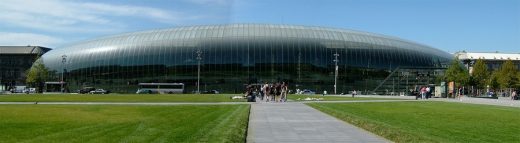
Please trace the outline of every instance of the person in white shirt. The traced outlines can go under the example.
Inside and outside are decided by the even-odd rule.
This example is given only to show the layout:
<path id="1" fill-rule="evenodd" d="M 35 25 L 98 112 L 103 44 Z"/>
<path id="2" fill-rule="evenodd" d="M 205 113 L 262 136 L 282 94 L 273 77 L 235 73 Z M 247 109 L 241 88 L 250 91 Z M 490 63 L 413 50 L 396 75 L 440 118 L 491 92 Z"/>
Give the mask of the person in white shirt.
<path id="1" fill-rule="evenodd" d="M 426 94 L 425 92 L 426 96 L 426 99 L 428 99 L 430 94 L 431 89 L 429 88 L 431 87 L 426 87 Z"/>
<path id="2" fill-rule="evenodd" d="M 515 98 L 517 95 L 516 91 L 514 90 L 513 89 L 511 96 L 511 100 L 515 100 Z"/>

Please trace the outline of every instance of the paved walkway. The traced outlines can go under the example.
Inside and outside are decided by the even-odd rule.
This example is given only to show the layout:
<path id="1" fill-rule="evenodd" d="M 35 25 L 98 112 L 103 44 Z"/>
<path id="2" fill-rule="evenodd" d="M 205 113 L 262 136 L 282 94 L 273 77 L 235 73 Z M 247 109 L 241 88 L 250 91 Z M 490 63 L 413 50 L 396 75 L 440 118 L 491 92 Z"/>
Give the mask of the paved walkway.
<path id="1" fill-rule="evenodd" d="M 295 142 L 293 143 L 320 142 L 327 143 L 334 142 L 390 142 L 390 141 L 342 121 L 319 111 L 301 103 L 290 102 L 286 103 L 272 103 L 258 102 L 251 105 L 251 110 L 248 129 L 247 142 L 254 143 Z"/>
<path id="2" fill-rule="evenodd" d="M 499 106 L 516 107 L 520 107 L 520 100 L 511 100 L 510 97 L 500 97 L 497 99 L 478 98 L 474 98 L 465 96 L 460 99 L 450 98 L 431 98 L 427 100 L 414 100 L 416 96 L 391 96 L 371 95 L 359 95 L 355 97 L 365 97 L 382 98 L 386 98 L 397 99 L 391 101 L 406 101 L 404 100 L 399 100 L 402 99 L 413 99 L 408 101 L 435 101 L 454 102 L 474 104 L 494 105 Z M 380 102 L 376 100 L 368 100 L 368 102 L 372 101 L 376 102 Z M 328 95 L 331 96 L 346 96 L 344 95 Z M 341 102 L 351 102 L 349 101 L 338 101 Z M 329 101 L 319 101 L 322 102 L 331 102 Z"/>
<path id="3" fill-rule="evenodd" d="M 508 97 L 499 97 L 499 99 L 492 99 L 480 98 L 462 97 L 461 99 L 445 98 L 432 98 L 432 100 L 436 101 L 455 102 L 465 103 L 476 104 L 481 104 L 492 105 L 501 106 L 516 107 L 520 107 L 520 101 L 518 100 L 510 100 L 510 98 Z"/>

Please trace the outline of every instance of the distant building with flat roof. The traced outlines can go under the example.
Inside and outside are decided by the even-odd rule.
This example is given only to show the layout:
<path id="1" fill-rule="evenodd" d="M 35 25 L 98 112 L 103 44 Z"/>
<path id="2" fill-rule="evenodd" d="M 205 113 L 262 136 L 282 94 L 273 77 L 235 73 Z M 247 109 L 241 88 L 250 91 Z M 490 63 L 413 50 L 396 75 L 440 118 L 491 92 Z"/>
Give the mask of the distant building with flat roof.
<path id="1" fill-rule="evenodd" d="M 37 58 L 52 49 L 44 47 L 38 46 L 0 46 L 0 91 L 4 90 L 8 90 L 15 86 L 21 85 L 25 85 L 25 71 L 29 69 Z"/>
<path id="2" fill-rule="evenodd" d="M 471 74 L 473 66 L 478 59 L 483 59 L 487 66 L 490 71 L 499 69 L 502 64 L 507 60 L 511 60 L 517 67 L 517 69 L 520 69 L 520 53 L 508 53 L 488 52 L 468 52 L 462 51 L 464 52 L 459 52 L 455 53 L 455 57 L 456 55 L 463 63 L 469 71 Z"/>

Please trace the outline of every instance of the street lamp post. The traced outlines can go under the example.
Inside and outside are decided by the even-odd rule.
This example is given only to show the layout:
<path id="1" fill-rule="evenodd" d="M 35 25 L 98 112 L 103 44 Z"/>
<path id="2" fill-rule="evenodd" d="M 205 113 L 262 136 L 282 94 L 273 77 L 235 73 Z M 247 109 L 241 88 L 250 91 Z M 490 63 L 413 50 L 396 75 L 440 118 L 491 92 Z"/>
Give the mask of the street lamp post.
<path id="1" fill-rule="evenodd" d="M 196 58 L 198 62 L 198 72 L 197 87 L 197 94 L 200 94 L 200 66 L 202 58 L 202 52 L 200 49 L 196 51 L 197 55 L 197 58 Z"/>
<path id="2" fill-rule="evenodd" d="M 61 79 L 60 85 L 61 87 L 61 91 L 63 94 L 65 90 L 64 89 L 64 85 L 63 87 L 64 82 L 64 78 L 65 66 L 67 56 L 66 55 L 62 55 L 62 67 L 63 69 Z"/>
<path id="3" fill-rule="evenodd" d="M 334 94 L 337 94 L 337 83 L 338 69 L 338 65 L 337 63 L 339 62 L 338 58 L 339 54 L 337 53 L 334 54 L 335 58 L 333 61 L 335 62 L 335 73 L 334 88 Z"/>

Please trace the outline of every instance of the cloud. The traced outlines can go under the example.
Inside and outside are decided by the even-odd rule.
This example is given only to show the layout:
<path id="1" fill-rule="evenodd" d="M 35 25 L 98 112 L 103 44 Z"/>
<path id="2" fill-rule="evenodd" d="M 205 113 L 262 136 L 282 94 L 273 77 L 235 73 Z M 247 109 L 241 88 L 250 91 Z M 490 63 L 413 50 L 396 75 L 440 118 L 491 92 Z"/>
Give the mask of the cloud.
<path id="1" fill-rule="evenodd" d="M 102 3 L 82 2 L 75 1 L 55 0 L 3 0 L 0 4 L 0 19 L 2 19 L 1 25 L 13 27 L 21 27 L 54 32 L 109 32 L 119 29 L 126 28 L 125 19 L 132 19 L 139 18 L 157 22 L 174 24 L 182 21 L 183 19 L 191 17 L 178 12 L 170 11 L 151 7 L 127 5 L 118 5 Z"/>
<path id="2" fill-rule="evenodd" d="M 226 14 L 230 0 L 200 0 L 174 1 L 162 2 L 160 6 L 156 7 L 145 6 L 130 2 L 123 4 L 115 4 L 102 1 L 96 2 L 77 0 L 1 0 L 0 5 L 0 45 L 24 45 L 61 46 L 67 42 L 82 40 L 102 35 L 106 35 L 144 29 L 175 25 L 182 25 L 190 23 L 203 23 L 221 20 Z M 164 8 L 159 7 L 168 7 L 168 9 Z"/>
<path id="3" fill-rule="evenodd" d="M 102 24 L 95 24 L 83 22 L 74 19 L 54 17 L 50 16 L 42 15 L 34 15 L 26 13 L 20 12 L 12 12 L 0 12 L 0 19 L 4 19 L 3 23 L 8 24 L 12 27 L 21 27 L 34 29 L 47 31 L 58 32 L 107 32 L 113 31 L 113 29 L 105 28 L 109 25 L 115 26 L 118 24 L 104 24 L 104 27 L 94 27 Z"/>
<path id="4" fill-rule="evenodd" d="M 121 6 L 98 3 L 83 3 L 79 5 L 81 6 L 80 7 L 91 10 L 96 13 L 105 15 L 128 16 L 134 16 L 148 18 L 161 22 L 168 21 L 178 21 L 181 16 L 180 16 L 178 12 L 175 12 L 167 11 L 155 8 L 145 7 L 136 6 L 124 5 Z"/>
<path id="5" fill-rule="evenodd" d="M 4 32 L 0 32 L 0 45 L 20 46 L 33 45 L 52 47 L 63 43 L 64 41 L 62 39 L 50 36 L 38 34 L 30 33 L 22 33 Z"/>

